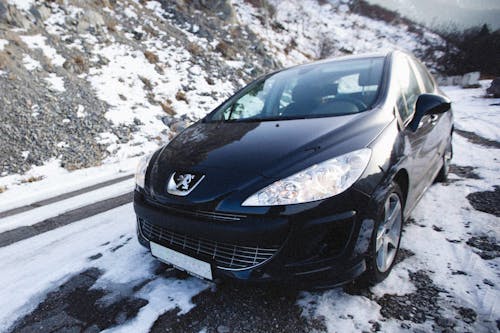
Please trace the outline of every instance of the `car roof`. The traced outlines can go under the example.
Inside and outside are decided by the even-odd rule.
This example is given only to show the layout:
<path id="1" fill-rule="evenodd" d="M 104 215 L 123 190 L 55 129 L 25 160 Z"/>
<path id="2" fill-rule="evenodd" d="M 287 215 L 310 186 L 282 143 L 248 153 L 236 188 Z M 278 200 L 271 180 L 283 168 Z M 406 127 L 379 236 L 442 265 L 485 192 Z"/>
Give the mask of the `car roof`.
<path id="1" fill-rule="evenodd" d="M 270 74 L 272 74 L 293 69 L 312 67 L 320 64 L 335 63 L 333 62 L 343 61 L 363 59 L 378 58 L 389 58 L 397 50 L 391 51 L 384 52 L 368 53 L 353 55 L 349 55 L 329 58 L 311 62 L 282 69 L 275 72 Z"/>

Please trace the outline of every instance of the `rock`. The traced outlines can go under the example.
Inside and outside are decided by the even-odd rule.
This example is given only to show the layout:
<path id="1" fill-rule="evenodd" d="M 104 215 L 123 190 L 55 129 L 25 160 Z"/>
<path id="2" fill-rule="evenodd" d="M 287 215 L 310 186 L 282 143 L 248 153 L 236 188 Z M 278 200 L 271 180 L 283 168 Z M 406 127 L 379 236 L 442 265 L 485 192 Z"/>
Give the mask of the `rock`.
<path id="1" fill-rule="evenodd" d="M 29 30 L 32 26 L 32 24 L 30 20 L 26 17 L 25 13 L 23 13 L 16 8 L 18 7 L 13 6 L 9 6 L 6 11 L 4 15 L 5 19 L 6 20 L 8 24 L 13 25 L 17 27 Z"/>
<path id="2" fill-rule="evenodd" d="M 4 2 L 0 2 L 0 21 L 4 20 L 5 17 L 6 19 L 7 12 L 8 14 L 6 6 L 2 3 Z"/>
<path id="3" fill-rule="evenodd" d="M 223 20 L 231 22 L 235 21 L 235 12 L 230 0 L 193 0 L 187 2 L 192 2 L 193 7 L 200 10 L 209 11 L 216 15 Z"/>
<path id="4" fill-rule="evenodd" d="M 105 23 L 104 19 L 101 14 L 100 14 L 95 11 L 91 10 L 87 10 L 83 16 L 79 19 L 77 27 L 79 33 L 83 33 L 91 28 L 97 28 L 105 25 Z"/>
<path id="5" fill-rule="evenodd" d="M 223 325 L 219 325 L 217 328 L 217 332 L 220 333 L 229 333 L 230 331 L 229 327 Z"/>
<path id="6" fill-rule="evenodd" d="M 452 319 L 441 317 L 439 317 L 435 320 L 438 325 L 444 328 L 452 328 L 455 324 L 455 323 Z"/>
<path id="7" fill-rule="evenodd" d="M 180 120 L 179 121 L 175 121 L 170 123 L 170 129 L 174 132 L 179 133 L 189 126 L 188 125 L 186 121 Z"/>
<path id="8" fill-rule="evenodd" d="M 487 94 L 491 95 L 496 98 L 500 98 L 500 77 L 498 77 L 493 80 L 492 81 L 490 87 L 488 87 L 486 91 L 487 93 Z"/>
<path id="9" fill-rule="evenodd" d="M 480 72 L 471 72 L 466 74 L 462 77 L 461 84 L 462 88 L 476 88 L 480 87 L 479 80 L 480 76 Z"/>
<path id="10" fill-rule="evenodd" d="M 50 17 L 52 13 L 51 12 L 50 8 L 49 8 L 45 6 L 41 6 L 38 8 L 38 12 L 42 20 L 44 21 Z"/>
<path id="11" fill-rule="evenodd" d="M 36 8 L 32 6 L 29 11 L 33 16 L 36 20 L 37 22 L 41 20 L 41 15 L 37 8 Z"/>

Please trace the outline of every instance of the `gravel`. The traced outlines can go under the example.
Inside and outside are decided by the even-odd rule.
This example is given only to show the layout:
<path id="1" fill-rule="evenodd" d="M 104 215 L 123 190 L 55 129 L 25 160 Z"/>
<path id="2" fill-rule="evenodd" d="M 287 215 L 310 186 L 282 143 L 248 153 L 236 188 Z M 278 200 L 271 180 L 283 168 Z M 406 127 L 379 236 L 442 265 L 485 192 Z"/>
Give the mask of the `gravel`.
<path id="1" fill-rule="evenodd" d="M 55 66 L 42 56 L 40 50 L 27 47 L 22 41 L 10 43 L 5 51 L 0 53 L 0 65 L 6 74 L 0 75 L 0 102 L 2 109 L 0 116 L 0 176 L 26 172 L 35 165 L 41 165 L 53 158 L 61 159 L 61 166 L 71 170 L 100 165 L 103 159 L 115 151 L 107 151 L 107 145 L 99 144 L 99 133 L 111 132 L 119 138 L 116 143 L 123 144 L 129 142 L 143 125 L 139 119 L 129 126 L 115 126 L 104 116 L 110 107 L 98 99 L 92 87 L 85 77 L 90 68 L 98 68 L 109 61 L 99 56 L 93 57 L 90 51 L 94 48 L 80 34 L 91 32 L 99 44 L 109 44 L 111 40 L 144 52 L 148 50 L 148 19 L 126 17 L 119 22 L 124 30 L 112 32 L 102 28 L 103 20 L 111 20 L 109 14 L 102 11 L 102 5 L 90 3 L 82 4 L 86 14 L 57 23 L 64 33 L 60 36 L 49 35 L 40 21 L 40 13 L 50 14 L 51 8 L 40 2 L 34 5 L 30 13 L 20 12 L 15 6 L 1 7 L 0 26 L 0 38 L 14 40 L 17 34 L 41 34 L 46 37 L 46 42 L 67 60 L 62 67 Z M 191 57 L 188 61 L 201 67 L 203 74 L 191 73 L 183 87 L 185 91 L 196 90 L 196 75 L 203 75 L 213 81 L 216 77 L 231 82 L 236 87 L 240 86 L 242 81 L 249 81 L 256 76 L 281 67 L 266 49 L 259 38 L 245 26 L 234 25 L 228 26 L 231 13 L 220 17 L 221 10 L 216 10 L 210 6 L 200 6 L 195 14 L 192 6 L 177 6 L 176 1 L 160 1 L 167 14 L 166 20 L 156 21 L 156 28 L 166 31 L 168 42 L 191 51 Z M 210 42 L 225 41 L 237 60 L 243 63 L 243 68 L 236 69 L 227 65 L 224 60 L 214 56 L 215 46 L 208 44 L 206 48 L 196 45 L 190 49 L 189 45 L 194 44 L 182 30 L 189 30 Z M 65 92 L 59 92 L 48 86 L 45 79 L 52 73 L 64 80 Z M 178 132 L 197 119 L 187 119 L 176 117 L 172 120 L 173 132 Z M 40 68 L 28 72 L 23 63 L 24 54 L 40 61 Z M 27 27 L 28 32 L 9 32 L 13 25 Z M 137 38 L 127 38 L 124 33 L 135 33 L 138 27 L 147 32 L 136 34 Z M 81 42 L 80 50 L 67 46 L 77 40 Z M 112 4 L 117 12 L 122 11 L 121 4 Z M 77 111 L 83 107 L 84 117 L 77 116 Z M 214 100 L 225 97 L 215 93 Z M 204 11 L 204 15 L 199 15 L 199 10 Z"/>
<path id="2" fill-rule="evenodd" d="M 466 198 L 468 199 L 470 203 L 476 210 L 491 214 L 500 217 L 500 186 L 495 185 L 493 191 L 486 191 L 470 193 Z"/>
<path id="3" fill-rule="evenodd" d="M 434 285 L 431 279 L 425 271 L 418 271 L 416 272 L 409 272 L 410 279 L 417 289 L 414 293 L 400 296 L 387 294 L 376 300 L 381 306 L 381 315 L 387 318 L 393 318 L 401 320 L 407 320 L 416 323 L 422 323 L 429 319 L 434 319 L 435 323 L 442 328 L 452 328 L 455 324 L 453 319 L 447 318 L 440 315 L 440 305 L 439 307 L 440 294 L 446 291 Z"/>
<path id="4" fill-rule="evenodd" d="M 195 296 L 191 301 L 197 306 L 187 313 L 179 315 L 179 309 L 168 312 L 158 318 L 152 328 L 150 332 L 199 332 L 204 329 L 207 333 L 258 332 L 310 332 L 314 330 L 326 330 L 322 322 L 315 320 L 309 320 L 301 315 L 301 309 L 296 303 L 298 291 L 292 291 L 280 286 L 240 286 L 230 283 L 216 286 L 216 290 L 207 290 Z"/>
<path id="5" fill-rule="evenodd" d="M 485 236 L 475 236 L 467 240 L 466 244 L 474 248 L 476 253 L 483 259 L 490 260 L 495 258 L 500 257 L 500 246 L 496 239 L 497 238 Z"/>

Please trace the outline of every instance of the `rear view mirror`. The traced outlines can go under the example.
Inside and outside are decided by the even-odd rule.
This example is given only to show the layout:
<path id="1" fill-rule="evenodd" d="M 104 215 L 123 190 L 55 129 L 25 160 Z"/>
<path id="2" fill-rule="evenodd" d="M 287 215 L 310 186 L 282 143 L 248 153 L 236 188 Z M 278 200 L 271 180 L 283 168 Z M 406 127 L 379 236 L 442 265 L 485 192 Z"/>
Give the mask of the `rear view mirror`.
<path id="1" fill-rule="evenodd" d="M 421 120 L 425 115 L 440 114 L 445 112 L 449 110 L 451 106 L 451 101 L 446 97 L 434 94 L 421 94 L 418 98 L 416 102 L 415 113 L 413 118 L 408 127 L 413 131 L 417 130 Z"/>

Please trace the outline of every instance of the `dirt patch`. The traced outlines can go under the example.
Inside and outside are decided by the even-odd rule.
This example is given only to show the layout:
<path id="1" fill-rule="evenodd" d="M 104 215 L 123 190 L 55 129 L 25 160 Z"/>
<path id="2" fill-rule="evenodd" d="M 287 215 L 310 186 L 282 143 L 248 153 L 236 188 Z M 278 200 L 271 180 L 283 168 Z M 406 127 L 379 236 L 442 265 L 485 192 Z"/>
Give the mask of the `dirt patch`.
<path id="1" fill-rule="evenodd" d="M 417 289 L 414 293 L 400 296 L 387 294 L 376 300 L 381 307 L 381 313 L 383 317 L 410 321 L 416 323 L 422 323 L 429 319 L 434 320 L 437 325 L 442 328 L 454 328 L 455 322 L 451 319 L 442 317 L 439 312 L 440 310 L 438 303 L 440 296 L 439 294 L 446 291 L 434 285 L 432 281 L 425 271 L 409 272 L 410 279 Z"/>
<path id="2" fill-rule="evenodd" d="M 197 306 L 186 314 L 178 315 L 179 309 L 170 311 L 159 317 L 153 326 L 150 332 L 199 332 L 204 329 L 206 333 L 225 332 L 308 332 L 315 329 L 325 330 L 321 321 L 312 322 L 301 316 L 301 309 L 296 303 L 298 291 L 290 291 L 285 288 L 266 286 L 240 286 L 230 283 L 217 286 L 217 291 L 207 290 L 194 297 L 191 301 Z"/>
<path id="3" fill-rule="evenodd" d="M 469 202 L 476 210 L 491 214 L 500 217 L 500 186 L 495 185 L 493 191 L 486 191 L 470 193 L 466 198 L 467 198 Z"/>
<path id="4" fill-rule="evenodd" d="M 451 166 L 450 164 L 450 168 L 449 172 L 454 174 L 462 178 L 475 179 L 481 179 L 481 177 L 473 170 L 477 169 L 475 167 L 465 166 L 460 166 L 452 164 Z"/>
<path id="5" fill-rule="evenodd" d="M 108 292 L 102 289 L 92 289 L 93 285 L 103 272 L 94 267 L 73 277 L 54 291 L 49 293 L 41 304 L 35 310 L 18 321 L 8 332 L 98 332 L 122 323 L 136 316 L 140 308 L 147 304 L 147 300 L 131 297 L 124 297 L 112 303 L 99 302 Z"/>
<path id="6" fill-rule="evenodd" d="M 454 128 L 454 132 L 456 133 L 463 137 L 465 137 L 469 142 L 490 148 L 495 148 L 500 149 L 500 142 L 495 141 L 493 140 L 487 139 L 472 132 L 467 131 Z"/>
<path id="7" fill-rule="evenodd" d="M 497 241 L 496 238 L 492 237 L 483 236 L 477 237 L 475 236 L 467 240 L 466 244 L 474 248 L 476 253 L 483 259 L 488 260 L 500 257 L 500 246 Z"/>

